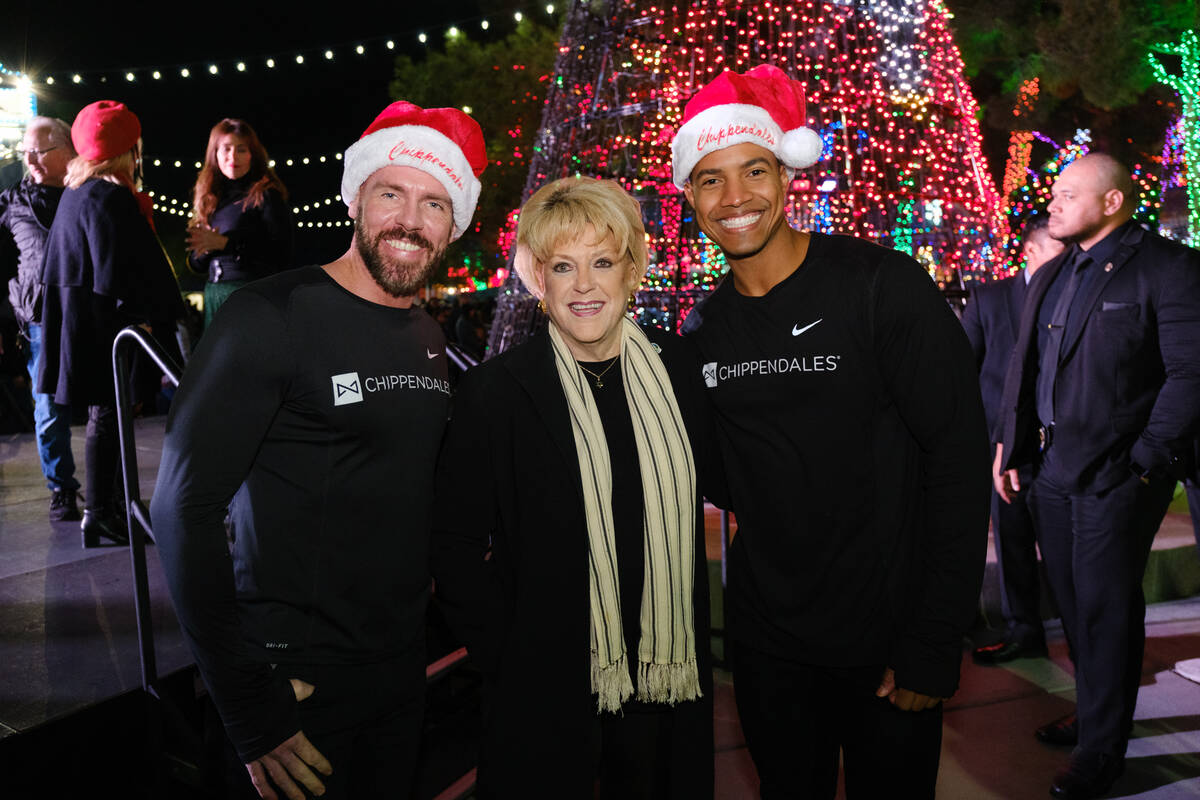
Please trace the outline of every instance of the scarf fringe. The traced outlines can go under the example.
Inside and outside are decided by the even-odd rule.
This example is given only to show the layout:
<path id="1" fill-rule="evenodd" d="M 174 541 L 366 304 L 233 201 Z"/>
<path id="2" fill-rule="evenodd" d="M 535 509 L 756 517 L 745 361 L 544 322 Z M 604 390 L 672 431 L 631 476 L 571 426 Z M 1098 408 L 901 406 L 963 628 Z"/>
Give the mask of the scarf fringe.
<path id="1" fill-rule="evenodd" d="M 639 662 L 637 699 L 646 702 L 666 703 L 672 706 L 679 702 L 694 700 L 700 698 L 702 694 L 699 683 L 697 663 L 694 657 L 684 662 L 660 664 L 643 662 Z"/>
<path id="2" fill-rule="evenodd" d="M 624 653 L 614 662 L 606 666 L 601 666 L 597 652 L 593 651 L 591 661 L 591 688 L 598 693 L 598 712 L 619 712 L 623 702 L 633 695 L 633 687 L 629 673 L 627 657 Z"/>

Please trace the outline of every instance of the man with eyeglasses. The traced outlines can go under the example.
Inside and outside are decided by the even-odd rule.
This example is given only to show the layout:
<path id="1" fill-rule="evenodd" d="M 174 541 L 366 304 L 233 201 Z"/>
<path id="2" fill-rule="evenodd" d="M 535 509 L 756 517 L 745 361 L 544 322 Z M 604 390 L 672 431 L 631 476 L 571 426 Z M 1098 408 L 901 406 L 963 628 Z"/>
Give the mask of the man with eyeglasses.
<path id="1" fill-rule="evenodd" d="M 71 142 L 69 125 L 61 120 L 47 117 L 34 117 L 27 127 L 20 150 L 28 174 L 20 183 L 0 193 L 0 273 L 9 277 L 9 298 L 26 345 L 27 365 L 33 387 L 37 384 L 36 370 L 42 338 L 41 321 L 42 295 L 41 271 L 46 239 L 61 197 L 68 164 L 76 154 Z M 33 392 L 35 428 L 42 470 L 51 493 L 49 516 L 52 521 L 71 521 L 81 519 L 75 499 L 79 488 L 70 443 L 70 408 L 54 403 L 52 396 Z M 0 351 L 13 344 L 0 340 Z"/>

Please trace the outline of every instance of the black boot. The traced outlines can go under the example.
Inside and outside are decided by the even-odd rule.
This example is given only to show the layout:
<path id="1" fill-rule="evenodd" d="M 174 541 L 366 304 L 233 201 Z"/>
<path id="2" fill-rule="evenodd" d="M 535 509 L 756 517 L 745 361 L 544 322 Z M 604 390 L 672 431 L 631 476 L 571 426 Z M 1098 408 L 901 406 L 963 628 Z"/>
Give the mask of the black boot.
<path id="1" fill-rule="evenodd" d="M 52 491 L 49 509 L 49 519 L 54 522 L 74 521 L 80 519 L 80 513 L 77 506 L 76 499 L 77 495 L 75 490 L 65 488 Z"/>
<path id="2" fill-rule="evenodd" d="M 86 508 L 83 513 L 81 525 L 83 548 L 92 548 L 100 545 L 100 539 L 103 538 L 120 545 L 128 544 L 128 534 L 126 524 L 115 515 L 110 508 Z"/>

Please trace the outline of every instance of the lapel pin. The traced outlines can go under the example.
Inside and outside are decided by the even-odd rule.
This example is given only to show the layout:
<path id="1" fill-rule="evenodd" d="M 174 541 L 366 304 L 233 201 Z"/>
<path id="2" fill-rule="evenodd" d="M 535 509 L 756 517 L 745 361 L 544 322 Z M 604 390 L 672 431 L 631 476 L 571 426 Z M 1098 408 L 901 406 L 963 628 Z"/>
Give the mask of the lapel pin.
<path id="1" fill-rule="evenodd" d="M 1113 267 L 1113 266 L 1112 262 L 1107 262 L 1103 270 L 1107 273 L 1112 271 Z"/>

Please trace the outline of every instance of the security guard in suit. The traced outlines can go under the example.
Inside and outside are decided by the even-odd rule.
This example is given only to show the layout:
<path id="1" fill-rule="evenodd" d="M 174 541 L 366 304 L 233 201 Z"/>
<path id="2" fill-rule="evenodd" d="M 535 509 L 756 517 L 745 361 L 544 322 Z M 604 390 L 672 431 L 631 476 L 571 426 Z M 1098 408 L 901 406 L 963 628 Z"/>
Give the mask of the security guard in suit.
<path id="1" fill-rule="evenodd" d="M 1029 283 L 1040 268 L 1063 251 L 1064 245 L 1049 235 L 1046 214 L 1033 217 L 1023 228 L 1021 235 L 1025 269 L 1013 276 L 997 282 L 982 284 L 973 289 L 961 321 L 975 353 L 988 429 L 995 441 L 1005 377 L 1016 340 Z M 996 665 L 1019 658 L 1045 656 L 1047 652 L 1040 603 L 1040 581 L 1035 526 L 1023 492 L 1006 502 L 993 490 L 990 515 L 1001 589 L 1001 609 L 1006 625 L 1001 641 L 980 646 L 973 651 L 974 662 L 985 665 Z M 1031 468 L 1027 467 L 1020 472 L 1026 481 L 1031 478 Z"/>
<path id="2" fill-rule="evenodd" d="M 1093 798 L 1105 793 L 1121 774 L 1137 695 L 1145 638 L 1142 578 L 1151 543 L 1174 492 L 1174 459 L 1188 446 L 1200 413 L 1200 253 L 1149 232 L 1131 220 L 1133 192 L 1128 170 L 1106 154 L 1090 154 L 1068 165 L 1053 186 L 1049 228 L 1051 236 L 1072 245 L 1034 277 L 1023 313 L 1017 346 L 1005 382 L 1001 441 L 993 470 L 997 492 L 1007 498 L 1028 490 L 1049 581 L 1059 606 L 1076 667 L 1077 723 L 1061 726 L 1078 741 L 1067 766 L 1055 776 L 1050 793 L 1061 798 Z M 1023 487 L 1016 469 L 1031 463 L 1035 469 L 1032 485 Z"/>

